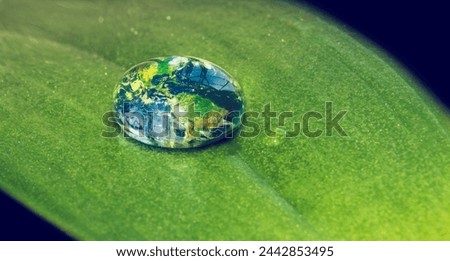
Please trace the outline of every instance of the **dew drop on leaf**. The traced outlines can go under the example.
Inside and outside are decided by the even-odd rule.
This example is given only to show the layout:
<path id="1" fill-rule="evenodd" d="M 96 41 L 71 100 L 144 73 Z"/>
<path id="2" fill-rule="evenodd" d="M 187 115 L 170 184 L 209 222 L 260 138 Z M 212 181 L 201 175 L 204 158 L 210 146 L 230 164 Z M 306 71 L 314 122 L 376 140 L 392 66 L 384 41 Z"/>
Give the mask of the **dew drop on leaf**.
<path id="1" fill-rule="evenodd" d="M 200 147 L 220 140 L 224 138 L 230 138 L 240 126 L 240 117 L 244 110 L 244 102 L 240 86 L 232 76 L 215 64 L 199 58 L 179 56 L 171 56 L 160 58 L 154 58 L 134 66 L 126 72 L 118 83 L 114 92 L 114 109 L 117 113 L 116 121 L 128 136 L 140 142 L 154 146 L 168 148 L 191 148 Z"/>

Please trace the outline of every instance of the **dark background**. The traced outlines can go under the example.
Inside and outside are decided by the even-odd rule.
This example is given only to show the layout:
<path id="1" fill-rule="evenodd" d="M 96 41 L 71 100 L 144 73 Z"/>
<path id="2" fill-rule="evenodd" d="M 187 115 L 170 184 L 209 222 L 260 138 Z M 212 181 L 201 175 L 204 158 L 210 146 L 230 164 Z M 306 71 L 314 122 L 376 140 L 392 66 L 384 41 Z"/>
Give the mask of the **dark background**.
<path id="1" fill-rule="evenodd" d="M 450 106 L 448 91 L 450 84 L 450 65 L 449 61 L 450 35 L 450 10 L 446 1 L 430 0 L 426 1 L 380 0 L 321 0 L 313 1 L 297 1 L 305 2 L 321 10 L 359 32 L 392 55 L 401 63 L 427 87 L 434 96 L 446 106 L 448 113 Z"/>
<path id="2" fill-rule="evenodd" d="M 421 81 L 430 91 L 449 111 L 450 105 L 449 98 L 445 90 L 450 87 L 449 74 L 449 44 L 450 22 L 448 16 L 444 13 L 449 11 L 445 5 L 445 1 L 430 0 L 426 1 L 364 0 L 319 0 L 315 1 L 301 1 L 313 6 L 364 35 L 373 42 L 380 46 L 393 56 Z M 59 230 L 31 212 L 4 193 L 0 192 L 0 240 L 71 240 L 71 238 Z"/>

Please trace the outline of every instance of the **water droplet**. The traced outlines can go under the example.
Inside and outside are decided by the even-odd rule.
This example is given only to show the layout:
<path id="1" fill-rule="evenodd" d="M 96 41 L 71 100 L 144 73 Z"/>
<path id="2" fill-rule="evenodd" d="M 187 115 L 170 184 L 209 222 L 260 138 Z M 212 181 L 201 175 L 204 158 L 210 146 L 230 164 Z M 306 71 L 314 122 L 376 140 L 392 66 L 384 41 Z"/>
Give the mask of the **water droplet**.
<path id="1" fill-rule="evenodd" d="M 128 70 L 119 82 L 114 92 L 114 109 L 118 114 L 117 121 L 128 136 L 140 142 L 154 146 L 169 148 L 191 148 L 203 146 L 212 143 L 229 136 L 240 127 L 240 117 L 244 109 L 242 93 L 238 83 L 226 72 L 216 65 L 199 58 L 178 56 L 154 58 L 134 66 Z"/>
<path id="2" fill-rule="evenodd" d="M 135 28 L 131 27 L 130 30 L 134 35 L 138 35 L 138 32 Z"/>
<path id="3" fill-rule="evenodd" d="M 283 141 L 286 136 L 286 131 L 285 129 L 281 127 L 278 127 L 273 130 L 274 134 L 273 136 L 265 136 L 263 140 L 264 140 L 264 144 L 271 147 L 280 145 Z"/>

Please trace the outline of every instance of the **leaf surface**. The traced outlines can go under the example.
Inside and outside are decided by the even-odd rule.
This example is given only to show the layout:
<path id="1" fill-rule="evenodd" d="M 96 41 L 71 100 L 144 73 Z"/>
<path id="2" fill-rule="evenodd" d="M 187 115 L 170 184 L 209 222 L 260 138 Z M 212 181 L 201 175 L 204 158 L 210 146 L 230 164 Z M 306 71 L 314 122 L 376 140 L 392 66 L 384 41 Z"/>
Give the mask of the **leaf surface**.
<path id="1" fill-rule="evenodd" d="M 369 43 L 307 7 L 285 1 L 0 1 L 0 187 L 33 210 L 78 239 L 91 240 L 309 240 L 450 239 L 450 160 L 449 117 L 410 75 L 383 53 Z M 150 149 L 123 138 L 103 138 L 100 134 L 108 128 L 102 122 L 102 115 L 111 109 L 113 88 L 127 68 L 150 58 L 176 54 L 200 57 L 216 63 L 232 74 L 243 88 L 247 111 L 261 112 L 267 103 L 277 112 L 291 111 L 295 114 L 281 127 L 274 122 L 275 137 L 262 133 L 252 138 L 237 137 L 233 140 L 198 150 L 178 151 Z M 284 134 L 309 111 L 321 112 L 323 119 L 311 120 L 311 130 L 322 129 L 324 133 L 315 139 L 302 135 L 285 139 Z M 348 136 L 340 136 L 334 129 L 333 136 L 325 136 L 325 106 L 326 101 L 333 102 L 333 117 L 341 110 L 348 111 L 340 123 Z M 253 120 L 263 127 L 262 116 Z"/>

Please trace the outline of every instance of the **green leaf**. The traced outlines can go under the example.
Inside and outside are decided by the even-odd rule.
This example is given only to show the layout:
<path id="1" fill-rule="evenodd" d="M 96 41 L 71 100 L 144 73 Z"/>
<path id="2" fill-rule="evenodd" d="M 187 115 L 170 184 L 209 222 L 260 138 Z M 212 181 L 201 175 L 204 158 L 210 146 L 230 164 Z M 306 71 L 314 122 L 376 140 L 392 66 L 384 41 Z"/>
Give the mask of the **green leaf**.
<path id="1" fill-rule="evenodd" d="M 450 159 L 449 117 L 411 76 L 376 47 L 312 10 L 294 3 L 280 1 L 21 1 L 3 0 L 0 6 L 0 188 L 74 237 L 87 240 L 267 240 L 450 239 Z M 229 71 L 243 87 L 247 110 L 261 112 L 264 105 L 270 103 L 273 110 L 295 112 L 284 128 L 276 126 L 274 138 L 261 133 L 253 138 L 240 137 L 199 150 L 179 151 L 151 149 L 121 137 L 103 138 L 101 132 L 109 129 L 102 122 L 102 115 L 111 109 L 113 87 L 126 69 L 149 58 L 173 54 L 191 55 L 212 61 Z M 310 110 L 324 114 L 326 101 L 332 101 L 334 117 L 340 111 L 347 111 L 340 124 L 348 136 L 341 136 L 335 129 L 332 136 L 307 137 L 303 135 L 285 139 L 284 134 Z M 325 118 L 311 120 L 311 130 L 324 129 Z M 254 120 L 262 126 L 263 117 Z"/>

